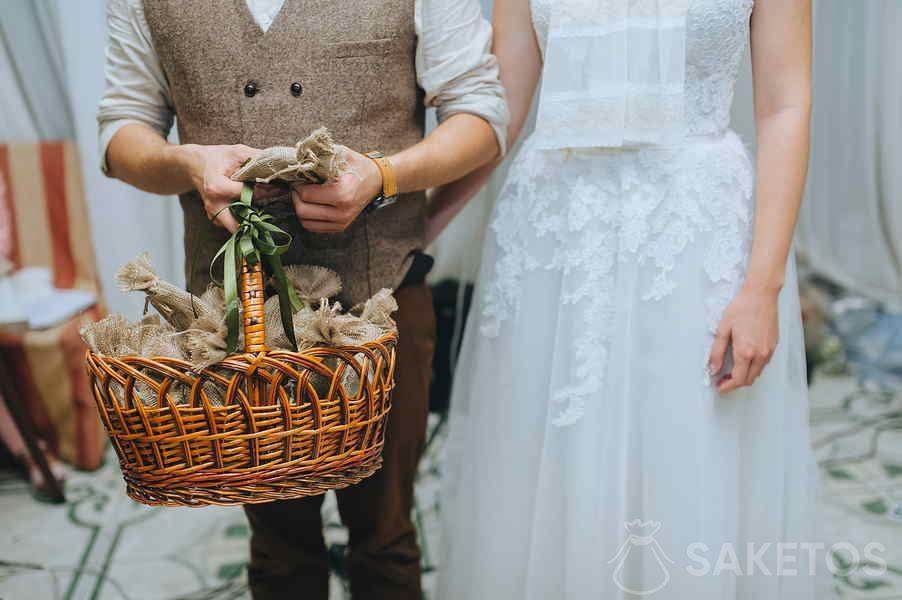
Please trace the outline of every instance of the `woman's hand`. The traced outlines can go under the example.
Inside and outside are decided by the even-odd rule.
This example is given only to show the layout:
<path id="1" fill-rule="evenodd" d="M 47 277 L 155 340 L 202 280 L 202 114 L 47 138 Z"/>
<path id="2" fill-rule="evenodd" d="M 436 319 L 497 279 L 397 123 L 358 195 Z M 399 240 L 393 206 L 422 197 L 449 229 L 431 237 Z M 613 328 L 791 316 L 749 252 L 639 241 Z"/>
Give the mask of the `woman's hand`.
<path id="1" fill-rule="evenodd" d="M 730 392 L 740 387 L 749 386 L 755 381 L 769 361 L 777 344 L 779 336 L 778 313 L 778 290 L 744 287 L 727 307 L 719 324 L 709 359 L 709 372 L 713 375 L 719 373 L 724 365 L 728 348 L 732 346 L 733 364 L 731 372 L 720 375 L 715 383 L 719 392 L 724 393 Z"/>

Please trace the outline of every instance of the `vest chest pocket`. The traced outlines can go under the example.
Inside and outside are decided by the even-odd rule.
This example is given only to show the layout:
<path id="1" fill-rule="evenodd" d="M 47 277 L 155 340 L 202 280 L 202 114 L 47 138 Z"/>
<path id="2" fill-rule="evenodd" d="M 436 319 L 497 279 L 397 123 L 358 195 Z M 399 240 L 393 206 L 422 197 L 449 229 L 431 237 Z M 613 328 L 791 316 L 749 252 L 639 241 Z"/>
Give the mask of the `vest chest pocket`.
<path id="1" fill-rule="evenodd" d="M 328 90 L 323 91 L 322 102 L 332 107 L 333 117 L 323 123 L 335 132 L 337 141 L 348 145 L 361 152 L 377 149 L 394 150 L 397 142 L 393 133 L 398 127 L 405 127 L 410 122 L 409 111 L 415 106 L 417 85 L 414 68 L 413 41 L 405 37 L 363 37 L 363 39 L 335 41 L 324 45 L 325 72 L 329 74 Z M 315 101 L 311 95 L 307 102 Z M 336 105 L 336 99 L 340 99 L 340 105 Z"/>
<path id="2" fill-rule="evenodd" d="M 381 39 L 336 42 L 327 45 L 327 54 L 334 58 L 343 58 L 388 56 L 400 47 L 396 39 L 388 38 Z"/>

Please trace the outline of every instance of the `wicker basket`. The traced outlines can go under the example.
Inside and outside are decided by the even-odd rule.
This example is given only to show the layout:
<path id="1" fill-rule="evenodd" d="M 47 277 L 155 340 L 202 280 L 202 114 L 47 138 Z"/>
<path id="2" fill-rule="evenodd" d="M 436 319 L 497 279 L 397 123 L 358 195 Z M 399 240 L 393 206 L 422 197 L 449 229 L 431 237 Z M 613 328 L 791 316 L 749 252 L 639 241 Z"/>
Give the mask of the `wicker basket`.
<path id="1" fill-rule="evenodd" d="M 270 351 L 264 346 L 263 273 L 259 264 L 243 266 L 241 276 L 245 354 L 235 354 L 197 374 L 186 361 L 165 358 L 113 357 L 87 352 L 86 363 L 100 416 L 119 458 L 129 497 L 149 505 L 196 506 L 259 503 L 315 495 L 356 483 L 378 471 L 394 381 L 396 334 L 387 335 L 373 343 L 341 348 L 316 348 L 300 352 Z M 157 407 L 145 406 L 138 394 L 146 398 L 155 394 Z"/>

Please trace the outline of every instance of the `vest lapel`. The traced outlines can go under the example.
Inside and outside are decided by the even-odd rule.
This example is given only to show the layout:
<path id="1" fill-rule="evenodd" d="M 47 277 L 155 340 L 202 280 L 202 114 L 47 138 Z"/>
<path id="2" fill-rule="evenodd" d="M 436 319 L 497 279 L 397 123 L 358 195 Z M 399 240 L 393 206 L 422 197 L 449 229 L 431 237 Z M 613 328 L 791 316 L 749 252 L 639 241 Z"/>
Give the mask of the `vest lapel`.
<path id="1" fill-rule="evenodd" d="M 274 16 L 269 28 L 265 31 L 261 28 L 247 4 L 246 0 L 232 0 L 236 14 L 239 14 L 245 30 L 252 30 L 257 37 L 262 38 L 280 28 L 282 22 L 290 19 L 285 13 L 289 12 L 295 3 L 290 0 L 284 0 L 280 9 Z"/>

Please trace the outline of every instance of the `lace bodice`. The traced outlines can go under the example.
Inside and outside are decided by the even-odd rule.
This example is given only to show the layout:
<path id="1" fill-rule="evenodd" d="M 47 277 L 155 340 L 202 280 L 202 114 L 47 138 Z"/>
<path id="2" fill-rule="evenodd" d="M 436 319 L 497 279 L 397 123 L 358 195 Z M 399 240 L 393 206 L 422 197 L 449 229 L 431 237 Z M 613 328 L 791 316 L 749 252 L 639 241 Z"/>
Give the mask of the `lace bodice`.
<path id="1" fill-rule="evenodd" d="M 553 298 L 559 305 L 553 382 L 551 422 L 562 426 L 578 423 L 588 402 L 600 402 L 610 355 L 617 350 L 617 324 L 626 314 L 640 319 L 648 304 L 667 305 L 679 316 L 703 306 L 707 337 L 695 339 L 684 350 L 698 359 L 699 386 L 707 385 L 706 363 L 713 334 L 725 308 L 741 285 L 751 244 L 754 203 L 754 168 L 742 141 L 728 127 L 735 80 L 749 37 L 749 21 L 754 0 L 691 0 L 686 25 L 685 104 L 689 138 L 680 143 L 624 148 L 589 147 L 573 151 L 543 151 L 531 136 L 525 140 L 511 167 L 494 209 L 480 284 L 482 288 L 480 332 L 493 339 L 536 318 L 534 297 Z M 544 49 L 553 0 L 530 0 L 539 43 Z M 538 290 L 530 290 L 542 273 L 551 275 Z M 549 309 L 544 305 L 538 312 L 545 318 Z"/>
<path id="2" fill-rule="evenodd" d="M 690 135 L 706 135 L 722 133 L 728 128 L 734 86 L 742 56 L 747 46 L 749 30 L 749 20 L 754 0 L 691 0 L 687 23 L 686 72 L 686 101 L 687 119 Z M 555 0 L 530 0 L 534 22 L 541 47 L 545 46 L 551 8 Z"/>

